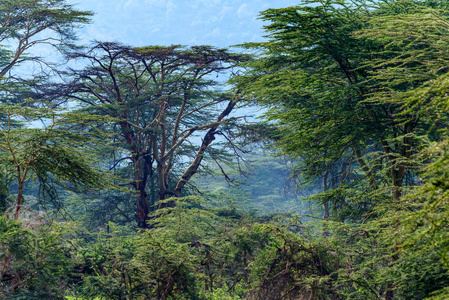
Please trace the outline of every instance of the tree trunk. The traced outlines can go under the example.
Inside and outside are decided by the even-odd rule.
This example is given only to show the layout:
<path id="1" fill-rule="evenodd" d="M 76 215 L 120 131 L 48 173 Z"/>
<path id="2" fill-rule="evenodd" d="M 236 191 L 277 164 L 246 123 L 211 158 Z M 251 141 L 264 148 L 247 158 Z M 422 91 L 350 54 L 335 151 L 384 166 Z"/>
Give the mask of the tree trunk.
<path id="1" fill-rule="evenodd" d="M 157 169 L 158 173 L 159 193 L 159 200 L 161 201 L 158 206 L 158 209 L 172 207 L 176 204 L 175 203 L 174 201 L 162 201 L 169 198 L 174 197 L 178 197 L 179 195 L 169 190 L 169 179 L 168 172 L 166 171 L 164 166 L 160 163 L 158 163 Z"/>
<path id="2" fill-rule="evenodd" d="M 148 195 L 146 189 L 147 184 L 149 175 L 151 171 L 153 161 L 151 157 L 148 153 L 140 155 L 133 156 L 134 168 L 134 177 L 132 185 L 134 186 L 137 195 L 136 208 L 136 219 L 138 228 L 142 229 L 149 228 L 147 222 L 150 220 L 149 215 L 150 211 L 148 203 Z"/>
<path id="3" fill-rule="evenodd" d="M 381 138 L 381 143 L 384 150 L 388 158 L 390 165 L 390 173 L 392 184 L 392 194 L 393 200 L 398 201 L 402 195 L 402 191 L 403 181 L 405 176 L 405 172 L 407 167 L 407 161 L 411 156 L 411 148 L 409 144 L 410 140 L 410 137 L 405 137 L 403 143 L 401 146 L 400 157 L 393 156 L 391 148 L 387 141 Z"/>
<path id="4" fill-rule="evenodd" d="M 385 294 L 385 300 L 392 300 L 394 296 L 394 293 L 392 289 L 394 287 L 389 283 L 387 286 L 387 290 Z"/>
<path id="5" fill-rule="evenodd" d="M 137 182 L 136 187 L 137 196 L 136 209 L 136 215 L 137 227 L 141 229 L 149 228 L 148 227 L 147 221 L 149 220 L 149 208 L 147 198 L 147 194 L 145 190 L 145 184 L 142 183 L 144 182 Z"/>
<path id="6" fill-rule="evenodd" d="M 16 203 L 16 208 L 14 216 L 15 221 L 16 220 L 20 219 L 19 218 L 23 203 L 23 196 L 24 182 L 21 180 L 20 179 L 18 186 L 18 193 Z"/>
<path id="7" fill-rule="evenodd" d="M 405 167 L 399 166 L 398 168 L 394 167 L 391 168 L 391 174 L 393 186 L 392 191 L 393 201 L 398 201 L 402 195 L 402 190 L 403 180 L 405 172 Z"/>

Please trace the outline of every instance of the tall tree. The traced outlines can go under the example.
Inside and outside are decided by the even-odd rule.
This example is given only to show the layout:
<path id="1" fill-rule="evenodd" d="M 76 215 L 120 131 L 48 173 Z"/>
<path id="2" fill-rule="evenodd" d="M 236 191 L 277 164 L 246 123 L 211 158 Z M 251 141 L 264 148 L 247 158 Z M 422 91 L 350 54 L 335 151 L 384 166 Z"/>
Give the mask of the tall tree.
<path id="1" fill-rule="evenodd" d="M 88 22 L 92 13 L 76 10 L 64 0 L 0 0 L 0 103 L 9 104 L 24 103 L 26 99 L 32 95 L 32 89 L 43 76 L 48 76 L 47 71 L 54 70 L 55 62 L 48 61 L 33 53 L 33 50 L 43 45 L 40 49 L 51 50 L 57 50 L 53 53 L 63 52 L 75 47 L 76 36 L 75 29 L 81 25 Z M 15 118 L 8 118 L 8 114 L 4 113 L 0 115 L 3 131 L 18 125 Z M 0 201 L 5 208 L 6 189 L 9 185 L 8 172 L 2 173 L 2 191 Z M 32 62 L 36 65 L 26 65 L 27 62 Z M 1 110 L 9 110 L 6 106 Z"/>
<path id="2" fill-rule="evenodd" d="M 127 151 L 127 157 L 120 157 L 121 161 L 129 158 L 133 167 L 133 178 L 131 183 L 137 193 L 137 223 L 139 228 L 146 228 L 150 210 L 148 201 L 147 184 L 155 177 L 157 181 L 158 200 L 162 200 L 174 196 L 180 196 L 185 186 L 198 169 L 216 135 L 222 133 L 217 130 L 228 120 L 233 120 L 229 116 L 237 103 L 233 97 L 222 91 L 211 75 L 219 76 L 232 68 L 247 56 L 229 53 L 228 51 L 205 46 L 186 48 L 178 46 L 163 47 L 157 46 L 133 48 L 115 43 L 97 43 L 89 51 L 71 54 L 71 58 L 80 59 L 88 64 L 83 70 L 71 70 L 73 81 L 62 87 L 58 85 L 55 90 L 56 95 L 78 100 L 87 110 L 104 113 L 118 119 L 116 133 L 121 136 L 123 149 Z M 189 161 L 190 165 L 175 178 L 174 165 L 184 164 Z M 195 141 L 200 141 L 199 145 L 195 147 Z M 161 207 L 168 205 L 162 201 Z"/>
<path id="3" fill-rule="evenodd" d="M 358 214 L 347 233 L 350 239 L 335 233 L 346 250 L 345 255 L 355 248 L 353 263 L 359 265 L 350 277 L 359 284 L 359 280 L 369 288 L 366 292 L 389 300 L 418 294 L 407 291 L 404 287 L 413 285 L 403 280 L 408 277 L 409 265 L 415 265 L 420 278 L 426 278 L 431 272 L 447 279 L 436 259 L 438 251 L 444 252 L 443 259 L 447 258 L 447 251 L 441 251 L 447 235 L 446 209 L 442 205 L 446 203 L 445 182 L 446 140 L 432 146 L 429 151 L 436 161 L 428 169 L 428 182 L 416 195 L 410 194 L 403 201 L 404 185 L 418 184 L 422 175 L 413 157 L 429 141 L 438 140 L 442 128 L 447 128 L 447 25 L 447 1 L 395 1 L 375 2 L 370 5 L 328 1 L 317 3 L 306 2 L 301 6 L 264 11 L 261 18 L 271 23 L 266 27 L 271 41 L 245 46 L 263 51 L 258 60 L 250 63 L 250 69 L 244 77 L 238 78 L 240 85 L 250 100 L 255 99 L 269 108 L 268 117 L 282 128 L 277 145 L 285 152 L 303 158 L 304 172 L 324 179 L 323 186 L 329 186 L 329 171 L 349 154 L 359 166 L 349 169 L 354 174 L 364 174 L 366 184 L 377 193 L 368 197 L 369 213 Z M 433 244 L 431 253 L 427 252 L 424 260 L 416 254 L 423 245 Z M 391 188 L 391 200 L 380 204 L 386 195 L 380 195 L 385 186 Z M 359 188 L 355 200 L 362 198 L 367 191 Z M 430 291 L 442 287 L 426 281 Z M 435 262 L 435 268 L 426 268 L 426 259 Z M 354 291 L 355 298 L 368 298 L 358 291 Z M 433 241 L 430 232 L 437 235 L 441 243 Z M 405 236 L 403 222 L 407 225 L 409 237 Z M 352 244 L 358 233 L 361 237 L 356 245 Z M 410 248 L 399 247 L 404 239 Z M 424 159 L 432 158 L 425 151 Z M 328 191 L 321 197 L 331 196 Z M 422 234 L 417 239 L 416 230 Z M 356 235 L 353 228 L 360 230 Z M 428 295 L 428 291 L 418 291 Z M 345 189 L 346 194 L 352 191 Z"/>
<path id="4" fill-rule="evenodd" d="M 386 100 L 385 93 L 392 90 L 385 81 L 380 81 L 374 74 L 380 74 L 386 62 L 394 63 L 395 57 L 383 51 L 384 45 L 382 41 L 358 34 L 370 26 L 368 22 L 372 15 L 393 14 L 387 5 L 372 4 L 375 6 L 349 4 L 338 1 L 307 1 L 302 5 L 279 9 L 270 9 L 261 13 L 261 19 L 270 22 L 265 28 L 268 34 L 269 42 L 244 44 L 245 48 L 261 50 L 258 60 L 249 63 L 249 69 L 245 75 L 237 78 L 238 88 L 245 91 L 248 100 L 255 100 L 269 108 L 267 115 L 268 119 L 276 122 L 282 131 L 276 145 L 287 154 L 301 157 L 304 165 L 303 173 L 315 176 L 325 176 L 333 164 L 337 163 L 346 155 L 353 156 L 371 189 L 378 190 L 379 186 L 390 186 L 394 200 L 400 198 L 410 159 L 417 146 L 413 137 L 417 131 L 428 128 L 429 123 L 413 114 L 406 114 L 402 103 Z M 407 85 L 394 83 L 396 91 L 406 91 L 429 78 L 418 78 L 416 82 Z M 387 182 L 382 172 L 389 173 Z"/>

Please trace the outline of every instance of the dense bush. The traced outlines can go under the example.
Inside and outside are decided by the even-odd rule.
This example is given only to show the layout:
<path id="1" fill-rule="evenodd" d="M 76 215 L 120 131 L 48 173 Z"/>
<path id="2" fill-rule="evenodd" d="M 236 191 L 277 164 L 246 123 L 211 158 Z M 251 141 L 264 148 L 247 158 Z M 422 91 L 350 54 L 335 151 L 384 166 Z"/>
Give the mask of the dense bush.
<path id="1" fill-rule="evenodd" d="M 8 299 L 55 299 L 62 298 L 65 293 L 71 286 L 75 278 L 73 272 L 75 263 L 72 253 L 77 250 L 73 247 L 73 227 L 69 224 L 54 222 L 50 224 L 43 223 L 43 219 L 33 215 L 30 219 L 19 221 L 13 221 L 6 217 L 0 217 L 0 297 Z"/>

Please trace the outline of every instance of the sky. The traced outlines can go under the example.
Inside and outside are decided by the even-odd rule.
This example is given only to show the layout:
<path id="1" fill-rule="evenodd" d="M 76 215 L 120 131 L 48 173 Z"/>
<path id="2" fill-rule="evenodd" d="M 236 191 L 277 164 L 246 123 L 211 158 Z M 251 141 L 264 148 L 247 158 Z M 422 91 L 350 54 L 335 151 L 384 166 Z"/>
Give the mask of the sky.
<path id="1" fill-rule="evenodd" d="M 163 45 L 179 44 L 184 45 L 210 45 L 218 47 L 226 47 L 246 42 L 263 41 L 263 22 L 257 19 L 259 12 L 269 8 L 279 8 L 298 4 L 300 0 L 162 0 L 68 0 L 67 2 L 74 5 L 75 9 L 91 11 L 95 13 L 92 24 L 86 25 L 81 31 L 81 36 L 83 40 L 91 41 L 95 40 L 120 42 L 132 46 Z"/>

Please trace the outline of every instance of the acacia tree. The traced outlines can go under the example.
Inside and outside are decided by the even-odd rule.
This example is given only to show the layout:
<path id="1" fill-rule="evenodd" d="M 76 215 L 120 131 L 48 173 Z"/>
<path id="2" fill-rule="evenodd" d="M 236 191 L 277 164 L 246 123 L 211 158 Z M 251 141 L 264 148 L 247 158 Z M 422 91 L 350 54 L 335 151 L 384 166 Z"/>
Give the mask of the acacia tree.
<path id="1" fill-rule="evenodd" d="M 248 48 L 260 50 L 262 53 L 256 61 L 250 62 L 248 70 L 244 76 L 237 77 L 238 87 L 246 92 L 246 97 L 268 107 L 268 118 L 276 122 L 281 130 L 277 144 L 286 154 L 301 157 L 303 167 L 300 172 L 311 177 L 323 177 L 324 183 L 329 169 L 345 155 L 353 155 L 370 179 L 371 188 L 376 189 L 378 184 L 373 176 L 370 168 L 363 158 L 363 150 L 364 142 L 374 140 L 378 132 L 370 129 L 383 127 L 375 118 L 379 110 L 368 107 L 363 102 L 366 92 L 366 71 L 359 68 L 362 60 L 364 43 L 351 36 L 352 32 L 361 28 L 363 21 L 343 8 L 337 8 L 331 2 L 317 3 L 313 6 L 303 5 L 279 9 L 270 9 L 261 13 L 261 19 L 271 23 L 264 27 L 269 35 L 269 42 L 243 45 Z"/>
<path id="2" fill-rule="evenodd" d="M 89 22 L 90 12 L 76 10 L 64 0 L 0 0 L 0 101 L 7 105 L 24 102 L 30 96 L 32 87 L 40 81 L 41 76 L 49 70 L 54 69 L 54 62 L 50 62 L 31 52 L 39 46 L 44 46 L 40 49 L 49 50 L 48 46 L 57 52 L 62 52 L 75 47 L 74 43 L 76 39 L 75 29 L 82 24 Z M 11 119 L 5 111 L 16 110 L 16 108 L 4 106 L 1 111 L 5 112 L 0 115 L 2 123 L 2 138 L 6 138 L 4 129 L 9 128 L 8 132 L 16 134 L 16 143 L 19 137 L 29 136 L 30 130 L 22 128 L 22 134 L 18 128 L 17 117 Z M 5 208 L 5 201 L 11 178 L 8 174 L 6 166 L 2 173 L 2 189 L 1 200 L 3 208 Z M 17 72 L 19 66 L 23 66 L 26 62 L 32 62 L 38 64 L 39 68 L 33 68 L 33 74 L 26 74 L 22 68 Z M 2 149 L 5 150 L 4 145 L 2 142 Z M 24 117 L 29 114 L 22 115 L 19 117 Z M 28 176 L 18 176 L 24 178 Z"/>
<path id="3" fill-rule="evenodd" d="M 78 100 L 84 108 L 94 112 L 106 114 L 119 119 L 117 125 L 123 148 L 129 153 L 119 161 L 130 160 L 133 168 L 133 178 L 131 183 L 137 195 L 137 223 L 139 228 L 146 228 L 150 210 L 148 200 L 147 186 L 153 177 L 157 180 L 158 199 L 162 200 L 174 196 L 180 196 L 185 186 L 198 169 L 216 135 L 222 133 L 217 130 L 228 120 L 233 120 L 229 116 L 236 104 L 233 97 L 222 91 L 211 75 L 223 74 L 247 56 L 232 54 L 225 50 L 202 46 L 188 48 L 177 46 L 163 47 L 155 46 L 139 48 L 133 48 L 115 43 L 97 43 L 89 51 L 71 54 L 70 58 L 81 60 L 89 65 L 81 70 L 71 70 L 70 75 L 74 80 L 64 86 L 58 85 L 52 95 Z M 188 160 L 190 165 L 175 178 L 174 174 L 175 165 L 185 164 Z M 172 204 L 161 201 L 160 207 Z M 200 145 L 195 146 L 195 140 L 200 141 Z M 204 135 L 198 135 L 203 131 Z"/>
<path id="4" fill-rule="evenodd" d="M 369 213 L 358 214 L 346 232 L 348 239 L 337 231 L 346 226 L 341 223 L 327 226 L 338 238 L 347 260 L 352 256 L 355 267 L 343 270 L 361 287 L 360 280 L 367 288 L 365 292 L 348 289 L 356 298 L 367 298 L 363 293 L 388 299 L 417 297 L 417 293 L 430 295 L 428 291 L 409 291 L 411 277 L 430 278 L 443 266 L 435 259 L 443 244 L 433 241 L 430 232 L 438 234 L 438 239 L 447 234 L 446 211 L 441 205 L 447 200 L 444 190 L 446 141 L 432 145 L 430 152 L 438 158 L 427 174 L 433 176 L 411 202 L 412 193 L 402 201 L 405 184 L 415 185 L 422 176 L 413 157 L 429 141 L 438 140 L 441 128 L 447 128 L 447 1 L 413 1 L 375 2 L 369 7 L 331 1 L 264 11 L 261 17 L 271 23 L 266 27 L 269 34 L 270 42 L 246 45 L 263 51 L 245 76 L 238 78 L 240 86 L 250 100 L 256 100 L 270 108 L 268 117 L 282 128 L 277 146 L 286 153 L 304 158 L 304 171 L 313 176 L 322 176 L 324 187 L 329 185 L 330 170 L 348 155 L 356 166 L 348 170 L 352 173 L 365 175 L 364 183 L 377 193 L 367 196 Z M 424 243 L 437 245 L 432 253 L 416 255 Z M 380 202 L 387 196 L 381 194 L 385 187 L 391 187 L 393 201 Z M 430 290 L 442 288 L 426 280 L 423 285 Z M 358 188 L 356 200 L 369 193 L 365 190 Z M 402 222 L 409 224 L 409 236 L 405 237 Z M 404 250 L 400 245 L 404 238 L 411 249 Z M 408 277 L 411 265 L 415 266 L 413 276 Z M 346 194 L 352 190 L 337 184 Z M 430 259 L 436 266 L 427 270 Z M 407 173 L 411 173 L 410 182 L 406 183 Z M 322 197 L 338 195 L 327 192 Z M 341 281 L 348 282 L 348 278 L 343 276 Z M 415 230 L 421 233 L 418 239 Z M 424 158 L 430 159 L 425 151 Z"/>
<path id="5" fill-rule="evenodd" d="M 387 4 L 373 6 L 346 4 L 339 1 L 315 2 L 311 1 L 298 6 L 279 9 L 270 9 L 261 13 L 261 19 L 270 22 L 265 28 L 268 34 L 269 42 L 244 44 L 245 47 L 262 51 L 257 60 L 249 63 L 247 73 L 237 78 L 238 88 L 245 91 L 247 99 L 255 100 L 269 108 L 267 115 L 268 119 L 276 122 L 281 131 L 276 145 L 287 154 L 301 157 L 304 168 L 301 172 L 314 176 L 326 176 L 329 168 L 346 156 L 354 157 L 349 160 L 358 166 L 349 170 L 361 169 L 371 190 L 379 190 L 380 186 L 390 187 L 395 201 L 401 197 L 403 184 L 410 166 L 411 155 L 416 152 L 418 142 L 413 137 L 419 132 L 429 127 L 430 123 L 411 112 L 406 113 L 402 103 L 394 100 L 394 92 L 406 92 L 432 77 L 415 77 L 407 84 L 404 76 L 399 83 L 397 78 L 379 79 L 387 64 L 401 65 L 392 54 L 398 47 L 386 54 L 383 41 L 369 38 L 368 33 L 363 34 L 364 30 L 370 28 L 369 21 L 371 16 L 398 14 Z"/>
<path id="6" fill-rule="evenodd" d="M 58 207 L 56 184 L 71 189 L 80 190 L 104 188 L 110 186 L 107 174 L 89 160 L 87 154 L 83 149 L 88 145 L 99 142 L 89 132 L 81 133 L 69 133 L 60 126 L 75 122 L 87 124 L 89 122 L 108 121 L 104 118 L 92 116 L 57 112 L 53 109 L 42 109 L 28 108 L 18 105 L 0 105 L 0 112 L 7 117 L 7 123 L 0 126 L 0 159 L 3 172 L 1 180 L 15 183 L 17 187 L 17 194 L 15 201 L 14 219 L 18 220 L 23 206 L 25 184 L 32 179 L 40 183 L 40 195 L 42 201 L 50 200 Z M 20 120 L 35 121 L 43 119 L 47 120 L 47 125 L 41 128 L 26 128 L 16 125 Z"/>
<path id="7" fill-rule="evenodd" d="M 38 45 L 51 45 L 60 51 L 64 51 L 73 48 L 76 37 L 74 30 L 81 24 L 89 22 L 92 12 L 74 10 L 71 5 L 67 4 L 65 0 L 0 0 L 0 40 L 2 56 L 0 60 L 0 77 L 4 78 L 8 72 L 11 72 L 13 67 L 27 61 L 34 61 L 46 64 L 47 63 L 38 56 L 33 56 L 28 54 L 30 49 Z M 9 47 L 5 46 L 7 43 L 12 46 Z"/>

